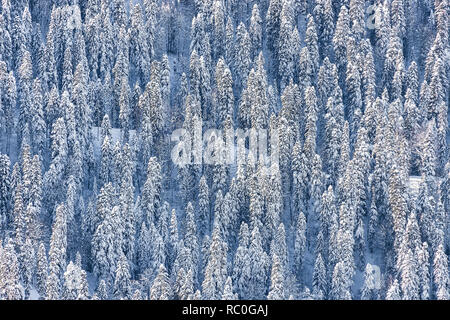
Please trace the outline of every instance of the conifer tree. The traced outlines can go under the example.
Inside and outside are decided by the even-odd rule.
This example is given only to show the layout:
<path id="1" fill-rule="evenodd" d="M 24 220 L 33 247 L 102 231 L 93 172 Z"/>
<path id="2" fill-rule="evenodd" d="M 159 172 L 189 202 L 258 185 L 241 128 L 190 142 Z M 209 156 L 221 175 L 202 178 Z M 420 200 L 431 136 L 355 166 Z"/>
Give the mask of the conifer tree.
<path id="1" fill-rule="evenodd" d="M 231 277 L 228 277 L 226 281 L 225 286 L 223 292 L 223 296 L 222 294 L 221 300 L 236 300 L 238 299 L 237 294 L 233 293 L 233 288 L 232 281 Z"/>
<path id="2" fill-rule="evenodd" d="M 435 293 L 436 298 L 440 300 L 444 300 L 448 299 L 448 258 L 444 251 L 442 243 L 437 249 L 434 255 L 433 264 L 434 268 L 433 277 L 434 281 Z"/>
<path id="3" fill-rule="evenodd" d="M 88 299 L 88 285 L 86 277 L 86 272 L 79 266 L 71 261 L 67 266 L 67 268 L 64 274 L 64 281 L 63 298 L 67 300 L 84 300 Z"/>
<path id="4" fill-rule="evenodd" d="M 268 300 L 281 300 L 285 299 L 284 284 L 284 271 L 281 263 L 277 255 L 278 254 L 273 254 L 273 258 L 271 276 L 271 281 L 270 290 L 267 297 Z"/>
<path id="5" fill-rule="evenodd" d="M 401 293 L 397 278 L 394 281 L 389 288 L 386 295 L 386 300 L 401 300 Z"/>
<path id="6" fill-rule="evenodd" d="M 313 281 L 313 292 L 320 297 L 325 297 L 327 290 L 327 282 L 325 265 L 321 255 L 320 252 L 317 256 L 314 266 Z"/>
<path id="7" fill-rule="evenodd" d="M 221 238 L 218 227 L 214 229 L 209 254 L 209 258 L 204 272 L 205 276 L 202 285 L 202 293 L 205 299 L 216 300 L 221 299 L 227 278 L 227 251 L 228 249 L 226 243 Z"/>
<path id="8" fill-rule="evenodd" d="M 16 252 L 14 248 L 14 245 L 11 239 L 9 239 L 6 245 L 1 249 L 0 254 L 0 297 L 6 300 L 19 300 L 23 299 L 22 287 L 20 281 L 19 265 Z"/>
<path id="9" fill-rule="evenodd" d="M 257 54 L 259 53 L 262 48 L 262 21 L 260 15 L 260 10 L 257 3 L 256 2 L 253 6 L 250 21 L 249 32 L 252 46 L 251 51 L 251 60 L 255 59 Z"/>
<path id="10" fill-rule="evenodd" d="M 161 264 L 158 270 L 158 273 L 151 287 L 150 292 L 150 300 L 167 300 L 171 299 L 172 295 L 172 289 L 169 278 L 167 272 L 167 271 L 163 265 Z"/>
<path id="11" fill-rule="evenodd" d="M 36 288 L 41 298 L 45 297 L 46 293 L 46 283 L 48 275 L 48 265 L 46 249 L 45 248 L 44 243 L 41 242 L 37 253 L 36 278 Z"/>
<path id="12" fill-rule="evenodd" d="M 116 269 L 115 274 L 113 294 L 115 298 L 119 300 L 122 299 L 127 299 L 131 298 L 131 285 L 130 281 L 131 277 L 129 270 L 129 264 L 125 256 L 126 255 L 121 255 Z"/>
<path id="13" fill-rule="evenodd" d="M 0 201 L 0 230 L 6 230 L 11 216 L 10 211 L 12 209 L 11 196 L 11 188 L 10 161 L 8 156 L 4 154 L 0 154 L 0 188 L 1 192 Z"/>

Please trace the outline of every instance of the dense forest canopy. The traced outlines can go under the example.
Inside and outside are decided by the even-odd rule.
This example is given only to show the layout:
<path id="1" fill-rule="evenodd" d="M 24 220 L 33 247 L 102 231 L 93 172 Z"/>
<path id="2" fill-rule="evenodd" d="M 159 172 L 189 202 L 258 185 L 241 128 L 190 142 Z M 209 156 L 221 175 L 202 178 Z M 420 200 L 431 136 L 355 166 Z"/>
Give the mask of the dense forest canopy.
<path id="1" fill-rule="evenodd" d="M 449 78 L 450 65 L 449 0 L 62 0 L 1 0 L 0 23 L 0 299 L 450 299 L 448 256 L 450 252 Z"/>

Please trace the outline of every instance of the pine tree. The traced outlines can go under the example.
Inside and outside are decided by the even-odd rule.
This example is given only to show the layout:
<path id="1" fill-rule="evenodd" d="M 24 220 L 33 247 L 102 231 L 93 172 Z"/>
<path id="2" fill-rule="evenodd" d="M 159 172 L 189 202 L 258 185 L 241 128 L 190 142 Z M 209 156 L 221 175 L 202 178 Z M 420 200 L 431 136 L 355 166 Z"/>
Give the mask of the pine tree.
<path id="1" fill-rule="evenodd" d="M 400 37 L 404 37 L 406 32 L 406 23 L 405 18 L 404 5 L 403 0 L 394 0 L 391 5 L 391 17 L 392 27 L 396 29 Z"/>
<path id="2" fill-rule="evenodd" d="M 226 63 L 224 59 L 220 57 L 216 67 L 216 82 L 217 88 L 215 117 L 216 123 L 219 127 L 223 127 L 224 123 L 228 116 L 233 117 L 234 111 L 234 105 L 233 82 L 231 72 Z"/>
<path id="3" fill-rule="evenodd" d="M 225 28 L 225 53 L 226 61 L 230 61 L 230 63 L 233 61 L 235 53 L 234 42 L 235 35 L 233 22 L 232 21 L 231 17 L 228 17 Z M 234 64 L 231 64 L 231 67 L 234 71 Z"/>
<path id="4" fill-rule="evenodd" d="M 70 261 L 64 274 L 64 281 L 63 298 L 67 300 L 84 300 L 88 299 L 88 285 L 85 271 L 81 269 L 81 267 L 71 261 Z"/>
<path id="5" fill-rule="evenodd" d="M 268 240 L 277 233 L 277 228 L 280 232 L 282 230 L 278 229 L 281 227 L 280 220 L 281 220 L 280 213 L 283 212 L 283 198 L 281 182 L 281 176 L 277 164 L 273 164 L 270 168 L 270 172 L 269 183 L 272 186 L 272 190 L 268 190 L 266 197 L 266 204 L 267 208 L 266 213 L 265 220 L 267 227 L 267 232 L 269 236 L 267 239 Z M 284 226 L 282 231 L 284 233 Z"/>
<path id="6" fill-rule="evenodd" d="M 23 252 L 21 252 L 21 256 L 19 260 L 22 260 L 20 269 L 22 277 L 24 288 L 24 300 L 28 300 L 30 296 L 30 292 L 32 285 L 36 264 L 35 256 L 35 252 L 31 241 L 28 237 L 25 242 L 23 247 L 19 249 Z"/>
<path id="7" fill-rule="evenodd" d="M 8 156 L 0 153 L 0 215 L 0 230 L 6 230 L 8 226 L 11 214 L 10 211 L 12 209 L 11 196 L 11 186 L 10 165 L 10 161 Z"/>
<path id="8" fill-rule="evenodd" d="M 262 48 L 262 21 L 260 15 L 260 11 L 257 3 L 256 2 L 253 6 L 250 21 L 249 32 L 252 45 L 251 52 L 251 58 L 252 60 L 256 58 L 257 54 L 259 53 Z"/>
<path id="9" fill-rule="evenodd" d="M 362 108 L 362 98 L 360 89 L 361 87 L 361 79 L 358 67 L 356 64 L 349 62 L 347 66 L 347 76 L 346 80 L 347 94 L 347 98 L 348 106 L 347 108 L 349 116 L 350 136 L 351 145 L 355 142 L 357 131 L 359 127 L 359 122 L 361 118 Z"/>
<path id="10" fill-rule="evenodd" d="M 302 271 L 304 260 L 304 256 L 306 249 L 306 240 L 307 242 L 306 235 L 306 218 L 304 214 L 300 211 L 298 215 L 296 229 L 294 246 L 295 258 L 296 269 L 298 277 L 301 279 L 302 277 L 301 273 Z"/>
<path id="11" fill-rule="evenodd" d="M 43 108 L 43 99 L 41 89 L 41 84 L 39 80 L 35 80 L 33 84 L 32 93 L 32 98 L 33 102 L 30 107 L 31 127 L 31 134 L 33 154 L 34 153 L 38 154 L 42 157 L 45 149 L 46 127 L 44 119 Z"/>
<path id="12" fill-rule="evenodd" d="M 314 266 L 313 281 L 313 293 L 320 297 L 325 297 L 325 296 L 327 292 L 327 278 L 325 266 L 323 259 L 321 254 L 319 253 L 316 258 Z"/>
<path id="13" fill-rule="evenodd" d="M 180 288 L 180 296 L 182 300 L 184 300 L 189 299 L 192 294 L 193 296 L 194 290 L 194 283 L 193 272 L 191 268 L 187 273 L 185 277 L 180 278 L 181 282 L 182 280 L 183 282 Z M 181 268 L 179 274 L 184 272 L 185 271 Z"/>
<path id="14" fill-rule="evenodd" d="M 36 288 L 41 298 L 45 297 L 46 293 L 46 285 L 48 274 L 48 265 L 46 249 L 45 248 L 44 243 L 41 242 L 37 253 L 36 277 Z"/>
<path id="15" fill-rule="evenodd" d="M 383 85 L 388 88 L 390 96 L 393 92 L 392 89 L 392 85 L 395 81 L 394 80 L 395 73 L 398 67 L 399 68 L 403 69 L 403 57 L 402 53 L 403 45 L 400 38 L 396 35 L 393 29 L 389 38 L 389 42 L 386 51 L 384 63 L 383 75 L 382 77 L 383 81 Z"/>
<path id="16" fill-rule="evenodd" d="M 156 31 L 157 33 L 156 27 L 158 22 L 157 20 L 157 16 L 159 12 L 159 7 L 157 1 L 151 0 L 145 0 L 143 3 L 145 15 L 146 20 L 145 25 L 147 36 L 146 42 L 148 43 L 149 48 L 149 52 L 150 58 L 154 58 L 156 41 L 155 39 L 157 36 Z"/>
<path id="17" fill-rule="evenodd" d="M 250 274 L 251 269 L 249 257 L 249 234 L 248 225 L 243 221 L 240 228 L 239 237 L 239 244 L 235 252 L 234 259 L 232 277 L 235 290 L 239 298 L 243 299 L 247 298 L 249 294 L 249 290 L 247 284 Z"/>
<path id="18" fill-rule="evenodd" d="M 156 142 L 163 128 L 163 115 L 161 89 L 160 84 L 161 74 L 160 64 L 154 60 L 151 65 L 151 71 L 150 81 L 146 88 L 146 92 L 148 89 L 149 109 L 148 107 L 149 115 L 148 115 L 151 120 L 152 130 L 153 136 Z"/>
<path id="19" fill-rule="evenodd" d="M 444 251 L 442 243 L 437 249 L 434 255 L 434 265 L 433 263 L 434 268 L 433 277 L 434 281 L 435 293 L 436 298 L 440 300 L 447 300 L 449 295 L 448 290 L 448 258 Z"/>
<path id="20" fill-rule="evenodd" d="M 305 133 L 305 139 L 303 147 L 304 151 L 309 159 L 313 158 L 316 152 L 316 146 L 317 120 L 318 118 L 317 113 L 318 111 L 316 93 L 315 88 L 311 86 L 305 89 L 306 116 Z"/>
<path id="21" fill-rule="evenodd" d="M 205 276 L 202 285 L 202 294 L 205 299 L 214 300 L 219 300 L 222 296 L 226 281 L 227 275 L 227 251 L 228 249 L 226 243 L 221 238 L 218 227 L 213 232 L 212 240 L 209 252 L 209 258 L 204 272 Z"/>
<path id="22" fill-rule="evenodd" d="M 135 4 L 132 9 L 130 14 L 129 43 L 129 47 L 130 61 L 136 70 L 135 73 L 137 77 L 141 83 L 147 83 L 148 79 L 148 74 L 150 63 L 150 55 L 148 46 L 147 42 L 148 36 L 146 32 L 143 18 L 142 9 L 140 4 Z"/>
<path id="23" fill-rule="evenodd" d="M 347 269 L 343 262 L 338 262 L 335 267 L 333 273 L 331 291 L 330 293 L 332 298 L 338 300 L 350 300 L 352 297 L 349 288 L 348 280 Z"/>
<path id="24" fill-rule="evenodd" d="M 3 94 L 2 98 L 0 102 L 1 107 L 3 116 L 4 126 L 6 136 L 6 140 L 5 142 L 6 146 L 5 150 L 7 153 L 10 152 L 11 142 L 11 136 L 13 132 L 14 124 L 13 117 L 13 113 L 15 108 L 17 95 L 16 88 L 16 81 L 14 75 L 11 70 L 7 76 L 6 72 L 6 68 L 2 74 L 4 75 Z"/>
<path id="25" fill-rule="evenodd" d="M 10 58 L 12 55 L 12 40 L 11 35 L 8 29 L 8 20 L 9 18 L 6 13 L 0 16 L 0 33 L 2 34 L 2 38 L 3 40 L 1 45 L 0 50 L 1 59 L 9 66 L 11 65 Z"/>
<path id="26" fill-rule="evenodd" d="M 150 249 L 150 253 L 148 258 L 151 264 L 149 271 L 151 272 L 152 276 L 158 272 L 158 266 L 165 263 L 165 250 L 163 241 L 162 237 L 159 232 L 156 228 L 152 222 L 149 228 L 149 241 L 151 245 Z"/>
<path id="27" fill-rule="evenodd" d="M 360 49 L 364 57 L 364 62 L 366 62 L 362 64 L 361 78 L 362 88 L 362 97 L 363 103 L 366 109 L 369 103 L 375 99 L 376 91 L 376 79 L 375 64 L 373 55 L 373 51 L 369 40 L 365 39 L 360 42 Z"/>
<path id="28" fill-rule="evenodd" d="M 368 243 L 371 253 L 378 244 L 378 238 L 379 216 L 377 208 L 375 202 L 375 197 L 373 197 L 371 203 L 370 211 L 369 216 L 369 222 L 367 235 L 368 237 Z"/>
<path id="29" fill-rule="evenodd" d="M 50 239 L 49 262 L 49 274 L 46 285 L 46 299 L 51 300 L 60 299 L 62 292 L 62 282 L 63 274 L 66 269 L 67 245 L 67 214 L 66 209 L 62 203 L 56 207 L 55 214 L 55 219 L 53 224 L 51 240 Z"/>
<path id="30" fill-rule="evenodd" d="M 92 298 L 94 300 L 107 300 L 109 295 L 108 292 L 106 285 L 106 283 L 104 279 L 100 279 L 99 283 Z"/>
<path id="31" fill-rule="evenodd" d="M 421 121 L 421 117 L 420 112 L 417 106 L 413 96 L 412 90 L 409 87 L 406 92 L 404 108 L 405 114 L 404 119 L 405 117 L 405 123 L 406 137 L 410 140 L 415 137 L 415 135 L 418 131 Z"/>
<path id="32" fill-rule="evenodd" d="M 161 264 L 159 267 L 157 276 L 156 277 L 150 290 L 150 299 L 153 300 L 167 300 L 171 299 L 172 295 L 172 289 L 167 271 L 163 265 Z"/>
<path id="33" fill-rule="evenodd" d="M 236 69 L 236 87 L 240 93 L 245 86 L 250 69 L 251 61 L 251 40 L 246 28 L 244 24 L 240 23 L 236 30 L 236 43 L 234 60 L 234 64 Z"/>
<path id="34" fill-rule="evenodd" d="M 413 254 L 413 252 L 410 248 L 402 249 L 407 251 L 402 253 L 402 264 L 400 268 L 401 274 L 401 286 L 403 294 L 403 299 L 408 300 L 415 300 L 419 299 L 419 282 L 417 268 L 417 262 L 416 258 Z"/>
<path id="35" fill-rule="evenodd" d="M 194 213 L 194 209 L 191 203 L 189 202 L 185 210 L 186 214 L 185 219 L 185 227 L 184 242 L 186 247 L 190 250 L 193 260 L 194 266 L 198 266 L 198 261 L 199 247 L 197 237 L 197 224 L 195 220 Z"/>
<path id="36" fill-rule="evenodd" d="M 19 114 L 17 128 L 17 133 L 18 141 L 17 145 L 19 149 L 21 148 L 23 143 L 27 144 L 31 144 L 30 129 L 31 122 L 32 88 L 32 64 L 30 52 L 26 51 L 21 56 L 20 66 L 18 66 L 18 79 L 17 83 L 18 87 L 18 92 Z"/>
<path id="37" fill-rule="evenodd" d="M 132 158 L 130 147 L 127 143 L 122 149 L 121 170 L 120 192 L 119 199 L 121 210 L 122 218 L 125 222 L 123 240 L 123 251 L 129 261 L 133 261 L 135 257 L 135 245 L 136 223 L 137 218 L 134 206 L 134 190 L 133 182 L 134 162 Z"/>
<path id="38" fill-rule="evenodd" d="M 375 278 L 375 271 L 372 265 L 368 264 L 367 264 L 365 269 L 364 278 L 364 283 L 361 294 L 361 299 L 366 300 L 378 300 L 379 298 L 379 294 L 376 281 L 380 280 Z"/>
<path id="39" fill-rule="evenodd" d="M 202 239 L 203 235 L 209 234 L 211 226 L 210 205 L 209 192 L 209 188 L 206 181 L 206 179 L 203 175 L 199 183 L 198 207 L 199 213 L 199 229 L 200 239 Z"/>
<path id="40" fill-rule="evenodd" d="M 214 26 L 213 35 L 213 47 L 215 48 L 214 52 L 214 56 L 217 58 L 225 55 L 225 12 L 226 9 L 221 1 L 214 1 L 213 6 L 213 10 L 212 17 Z"/>
<path id="41" fill-rule="evenodd" d="M 350 32 L 350 24 L 347 6 L 343 5 L 340 10 L 337 22 L 336 21 L 336 26 L 334 35 L 333 40 L 334 51 L 336 56 L 336 62 L 339 69 L 342 73 L 345 69 L 346 65 L 347 40 L 349 36 Z"/>
<path id="42" fill-rule="evenodd" d="M 256 61 L 256 68 L 252 68 L 248 77 L 247 86 L 243 92 L 242 95 L 239 107 L 239 117 L 242 125 L 246 127 L 263 128 L 267 127 L 267 118 L 269 110 L 269 105 L 267 87 L 267 77 L 264 66 L 264 59 L 261 51 Z"/>
<path id="43" fill-rule="evenodd" d="M 274 55 L 274 60 L 276 60 L 276 48 L 278 48 L 278 38 L 280 30 L 281 20 L 281 13 L 283 5 L 283 1 L 279 0 L 270 0 L 269 5 L 266 17 L 266 25 L 267 41 L 269 49 L 271 49 Z"/>
<path id="44" fill-rule="evenodd" d="M 92 239 L 92 247 L 93 269 L 94 273 L 100 278 L 105 278 L 105 280 L 111 280 L 119 258 L 122 253 L 122 231 L 120 223 L 120 209 L 117 205 L 111 208 L 101 208 L 105 215 L 104 220 L 100 222 L 100 223 L 96 229 Z"/>
<path id="45" fill-rule="evenodd" d="M 418 251 L 418 256 L 419 276 L 421 285 L 420 294 L 420 299 L 425 300 L 429 300 L 431 292 L 430 272 L 429 267 L 430 269 L 428 246 L 427 242 L 424 242 Z"/>
<path id="46" fill-rule="evenodd" d="M 314 12 L 318 27 L 318 33 L 320 44 L 320 49 L 321 57 L 327 57 L 332 44 L 332 38 L 334 31 L 334 13 L 332 4 L 332 0 L 322 0 L 318 1 L 314 9 Z"/>
<path id="47" fill-rule="evenodd" d="M 149 159 L 147 169 L 147 179 L 143 187 L 141 198 L 141 209 L 144 215 L 146 223 L 149 224 L 155 221 L 156 217 L 156 213 L 158 212 L 160 205 L 160 201 L 161 183 L 162 179 L 161 174 L 161 167 L 156 158 L 153 157 Z"/>
<path id="48" fill-rule="evenodd" d="M 278 53 L 277 55 L 279 60 L 278 65 L 278 70 L 281 80 L 280 84 L 280 88 L 283 89 L 289 82 L 293 78 L 294 64 L 294 59 L 295 47 L 299 45 L 294 43 L 294 41 L 299 39 L 293 39 L 292 11 L 288 1 L 283 6 L 282 10 L 281 15 L 280 31 L 278 37 Z"/>
<path id="49" fill-rule="evenodd" d="M 52 134 L 52 159 L 49 170 L 45 173 L 44 180 L 44 190 L 52 190 L 52 192 L 44 192 L 48 198 L 47 203 L 49 211 L 52 211 L 55 204 L 62 199 L 63 194 L 61 188 L 63 184 L 62 180 L 64 176 L 65 167 L 67 163 L 68 150 L 67 147 L 67 133 L 65 123 L 63 118 L 58 118 L 53 125 Z"/>
<path id="50" fill-rule="evenodd" d="M 270 289 L 267 298 L 269 300 L 285 300 L 284 277 L 284 271 L 278 255 L 274 253 L 273 255 L 272 262 L 271 280 Z"/>
<path id="51" fill-rule="evenodd" d="M 2 248 L 0 252 L 0 298 L 7 300 L 19 300 L 23 299 L 22 288 L 20 284 L 20 280 L 19 265 L 16 252 L 14 248 L 14 244 L 10 238 L 6 245 Z"/>
<path id="52" fill-rule="evenodd" d="M 130 281 L 131 277 L 129 269 L 129 264 L 126 257 L 122 254 L 119 259 L 115 273 L 114 285 L 113 294 L 115 298 L 119 300 L 122 299 L 127 299 L 131 298 L 131 285 Z"/>
<path id="53" fill-rule="evenodd" d="M 161 78 L 160 83 L 162 100 L 164 105 L 164 112 L 169 112 L 170 102 L 171 85 L 170 80 L 171 69 L 170 68 L 170 62 L 168 57 L 167 54 L 164 54 L 161 61 Z"/>
<path id="54" fill-rule="evenodd" d="M 316 25 L 314 20 L 312 16 L 308 14 L 308 19 L 306 32 L 305 37 L 305 42 L 309 52 L 310 57 L 312 61 L 313 69 L 313 74 L 316 75 L 319 69 L 319 58 L 318 39 Z"/>
<path id="55" fill-rule="evenodd" d="M 386 300 L 401 300 L 401 293 L 397 278 L 394 281 L 389 288 L 386 295 Z"/>
<path id="56" fill-rule="evenodd" d="M 263 249 L 262 245 L 262 241 L 259 230 L 256 226 L 252 231 L 250 244 L 249 249 L 249 255 L 251 263 L 251 267 L 250 278 L 248 283 L 250 296 L 248 297 L 254 299 L 261 298 L 265 295 L 267 286 L 269 270 L 270 262 L 269 258 L 267 254 Z"/>
<path id="57" fill-rule="evenodd" d="M 126 143 L 129 139 L 129 131 L 131 128 L 131 116 L 130 103 L 129 94 L 130 90 L 128 86 L 128 82 L 125 78 L 122 82 L 122 87 L 120 92 L 119 103 L 119 120 L 121 125 L 123 141 Z"/>
<path id="58" fill-rule="evenodd" d="M 238 298 L 237 294 L 233 293 L 233 288 L 232 281 L 231 277 L 228 277 L 226 281 L 225 286 L 223 290 L 223 294 L 222 295 L 221 300 L 237 300 Z"/>
<path id="59" fill-rule="evenodd" d="M 107 135 L 103 141 L 101 149 L 101 162 L 99 178 L 99 185 L 100 187 L 111 182 L 111 183 L 115 182 L 113 180 L 112 165 L 112 148 L 110 144 L 110 139 Z"/>
<path id="60" fill-rule="evenodd" d="M 281 265 L 282 271 L 283 269 L 285 273 L 288 266 L 288 257 L 286 241 L 286 237 L 284 225 L 285 224 L 281 223 L 280 224 L 275 232 L 274 232 L 272 240 L 271 245 L 270 251 L 272 256 L 276 254 L 278 256 L 279 262 Z"/>
<path id="61" fill-rule="evenodd" d="M 14 207 L 13 216 L 14 214 L 14 219 L 13 224 L 15 233 L 16 241 L 21 250 L 24 244 L 24 240 L 26 233 L 26 216 L 24 208 L 23 197 L 22 186 L 23 185 L 19 184 L 15 192 Z"/>
<path id="62" fill-rule="evenodd" d="M 178 232 L 178 226 L 177 217 L 175 209 L 172 209 L 170 220 L 169 233 L 169 248 L 167 256 L 167 262 L 170 270 L 171 270 L 174 264 L 178 251 L 178 239 L 179 241 Z"/>
<path id="63" fill-rule="evenodd" d="M 364 1 L 360 0 L 350 0 L 349 9 L 349 15 L 351 23 L 351 28 L 352 32 L 358 42 L 364 35 L 364 29 L 365 25 L 364 16 Z"/>

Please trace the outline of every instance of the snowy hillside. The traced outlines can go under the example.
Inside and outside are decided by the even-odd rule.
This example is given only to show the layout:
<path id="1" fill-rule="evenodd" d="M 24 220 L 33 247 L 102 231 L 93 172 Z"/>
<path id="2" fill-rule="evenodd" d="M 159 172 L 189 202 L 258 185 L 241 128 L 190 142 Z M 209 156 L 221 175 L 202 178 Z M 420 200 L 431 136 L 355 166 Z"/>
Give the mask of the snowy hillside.
<path id="1" fill-rule="evenodd" d="M 330 299 L 448 300 L 450 296 L 449 262 L 450 246 L 449 78 L 450 73 L 449 0 L 2 0 L 0 6 L 0 300 L 33 299 L 239 300 Z"/>

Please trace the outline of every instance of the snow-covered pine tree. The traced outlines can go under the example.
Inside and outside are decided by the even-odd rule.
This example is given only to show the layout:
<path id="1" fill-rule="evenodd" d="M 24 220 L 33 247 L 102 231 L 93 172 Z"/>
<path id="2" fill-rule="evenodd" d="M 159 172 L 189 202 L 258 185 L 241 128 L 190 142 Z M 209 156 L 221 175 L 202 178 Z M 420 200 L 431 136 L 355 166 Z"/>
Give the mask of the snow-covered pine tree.
<path id="1" fill-rule="evenodd" d="M 209 258 L 204 272 L 205 276 L 202 285 L 202 292 L 204 299 L 215 300 L 221 299 L 227 278 L 227 252 L 228 248 L 226 243 L 222 239 L 218 228 L 215 228 L 213 232 L 211 244 L 209 251 Z"/>
<path id="2" fill-rule="evenodd" d="M 49 274 L 46 285 L 46 299 L 51 300 L 60 299 L 62 294 L 62 285 L 63 275 L 66 269 L 67 247 L 67 214 L 65 206 L 63 204 L 59 204 L 56 208 L 52 231 L 52 235 L 50 240 L 49 261 Z"/>
<path id="3" fill-rule="evenodd" d="M 46 285 L 48 274 L 48 266 L 47 255 L 44 243 L 42 242 L 41 242 L 37 253 L 36 270 L 36 277 L 35 279 L 36 289 L 42 300 L 46 295 Z"/>
<path id="4" fill-rule="evenodd" d="M 150 292 L 150 300 L 170 300 L 173 294 L 172 292 L 172 288 L 168 274 L 166 268 L 161 264 L 159 267 L 157 275 L 151 287 Z"/>
<path id="5" fill-rule="evenodd" d="M 115 273 L 114 285 L 113 294 L 115 299 L 119 300 L 126 299 L 130 299 L 132 294 L 131 289 L 132 291 L 131 284 L 131 277 L 129 269 L 129 264 L 126 257 L 123 253 L 119 258 L 119 261 Z"/>
<path id="6" fill-rule="evenodd" d="M 314 266 L 313 281 L 313 293 L 319 297 L 321 297 L 325 298 L 327 293 L 327 276 L 324 262 L 321 254 L 319 253 L 316 258 Z"/>
<path id="7" fill-rule="evenodd" d="M 70 261 L 64 274 L 64 278 L 63 299 L 68 300 L 85 300 L 89 298 L 87 278 L 86 272 L 79 267 L 75 262 Z"/>
<path id="8" fill-rule="evenodd" d="M 273 253 L 272 261 L 271 280 L 270 289 L 266 299 L 271 300 L 285 300 L 285 290 L 284 286 L 285 286 L 284 282 L 285 272 L 281 262 L 276 253 Z"/>
<path id="9" fill-rule="evenodd" d="M 238 298 L 237 294 L 233 293 L 233 288 L 232 281 L 231 277 L 228 277 L 225 283 L 225 285 L 221 299 L 222 300 L 238 300 Z"/>
<path id="10" fill-rule="evenodd" d="M 11 191 L 10 168 L 11 164 L 8 156 L 4 154 L 0 154 L 0 188 L 1 192 L 0 201 L 0 230 L 6 230 L 8 226 L 10 217 L 11 216 L 10 211 L 12 209 L 11 196 Z"/>
<path id="11" fill-rule="evenodd" d="M 19 263 L 18 261 L 16 252 L 14 248 L 14 244 L 12 239 L 9 239 L 4 247 L 0 248 L 0 298 L 7 300 L 19 300 L 23 299 L 22 287 L 20 283 Z"/>
<path id="12" fill-rule="evenodd" d="M 238 92 L 241 92 L 245 86 L 250 69 L 251 61 L 251 40 L 246 28 L 244 24 L 240 23 L 236 30 L 236 34 L 234 64 L 236 71 L 236 83 L 235 87 L 237 88 Z"/>
<path id="13" fill-rule="evenodd" d="M 143 18 L 142 8 L 140 4 L 135 4 L 131 10 L 130 16 L 129 41 L 129 46 L 130 62 L 135 71 L 135 75 L 141 83 L 147 83 L 149 76 L 150 59 L 151 55 L 149 51 L 147 39 L 148 39 Z"/>
<path id="14" fill-rule="evenodd" d="M 219 128 L 223 127 L 225 121 L 228 116 L 233 117 L 234 113 L 234 105 L 233 82 L 232 75 L 230 70 L 224 59 L 220 57 L 217 64 L 215 73 L 217 90 L 216 96 L 215 111 L 215 120 L 216 124 Z"/>
<path id="15" fill-rule="evenodd" d="M 257 54 L 259 53 L 262 48 L 262 21 L 260 15 L 260 10 L 257 3 L 253 5 L 249 28 L 249 33 L 251 41 L 252 46 L 251 51 L 251 58 L 252 60 L 256 58 Z"/>
<path id="16" fill-rule="evenodd" d="M 395 279 L 388 289 L 386 296 L 386 300 L 402 300 L 400 288 L 397 279 Z"/>
<path id="17" fill-rule="evenodd" d="M 435 297 L 440 300 L 444 300 L 448 299 L 449 294 L 448 289 L 449 276 L 448 275 L 448 258 L 444 251 L 442 243 L 437 249 L 434 255 L 433 264 L 433 274 L 435 293 Z"/>
<path id="18" fill-rule="evenodd" d="M 338 67 L 340 73 L 345 72 L 347 59 L 346 60 L 347 44 L 347 39 L 350 33 L 350 23 L 348 9 L 344 4 L 340 9 L 338 19 L 336 23 L 336 26 L 333 39 L 333 45 L 336 59 L 336 63 Z"/>

